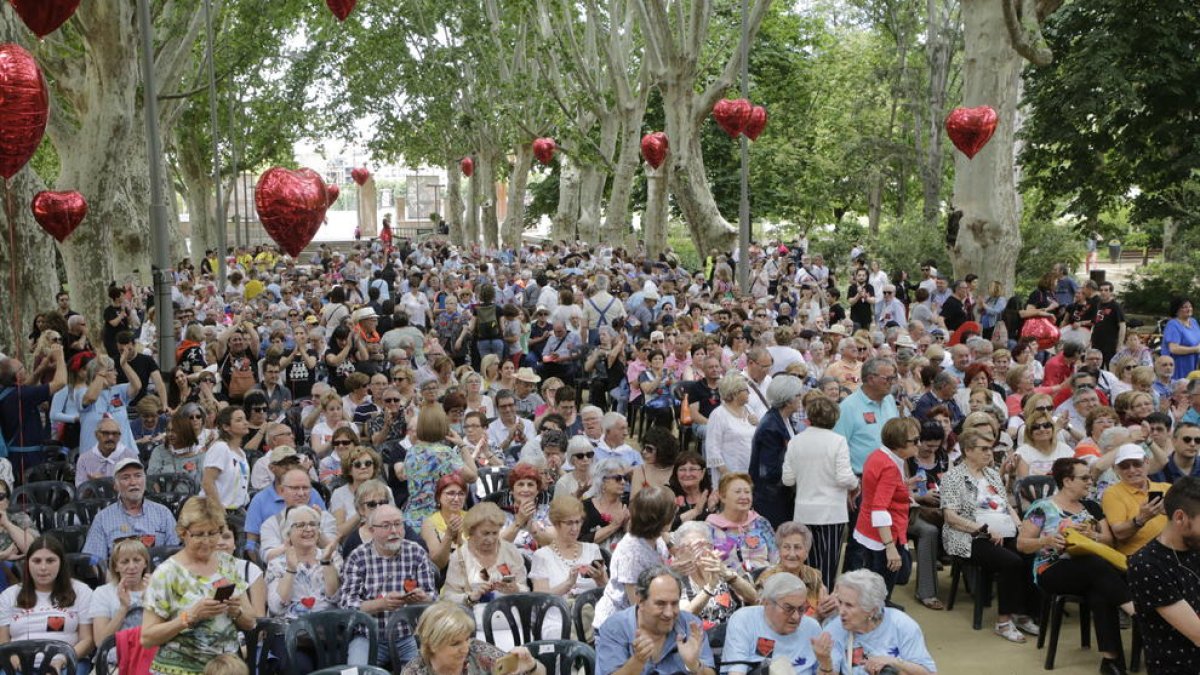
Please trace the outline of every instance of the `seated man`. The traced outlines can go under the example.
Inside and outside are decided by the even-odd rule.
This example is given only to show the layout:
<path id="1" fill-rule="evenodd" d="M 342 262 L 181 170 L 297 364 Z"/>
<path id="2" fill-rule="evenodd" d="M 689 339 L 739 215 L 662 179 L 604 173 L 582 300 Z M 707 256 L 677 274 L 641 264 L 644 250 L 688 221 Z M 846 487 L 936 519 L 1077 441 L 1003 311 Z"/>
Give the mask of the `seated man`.
<path id="1" fill-rule="evenodd" d="M 543 378 L 557 377 L 566 382 L 574 382 L 577 377 L 583 351 L 583 344 L 578 334 L 569 330 L 565 323 L 561 321 L 554 321 L 553 326 L 553 334 L 547 339 L 545 348 L 542 353 L 542 370 L 541 374 Z"/>
<path id="2" fill-rule="evenodd" d="M 146 477 L 144 468 L 139 459 L 126 457 L 117 463 L 114 472 L 114 484 L 118 496 L 117 501 L 98 512 L 91 524 L 82 552 L 88 554 L 95 563 L 107 559 L 116 541 L 128 538 L 137 538 L 148 548 L 159 546 L 178 546 L 180 542 L 176 529 L 176 521 L 170 510 L 164 505 L 145 499 Z"/>
<path id="3" fill-rule="evenodd" d="M 1127 555 L 1135 553 L 1162 531 L 1167 521 L 1163 505 L 1163 498 L 1171 484 L 1151 482 L 1147 476 L 1145 450 L 1139 445 L 1129 442 L 1118 449 L 1113 465 L 1120 481 L 1108 487 L 1103 493 L 1102 502 L 1105 518 L 1109 523 L 1117 542 L 1116 549 Z"/>
<path id="4" fill-rule="evenodd" d="M 297 467 L 287 471 L 280 482 L 284 503 L 283 508 L 275 515 L 262 523 L 260 534 L 260 544 L 263 563 L 285 553 L 284 542 L 284 522 L 288 508 L 309 504 L 313 495 L 312 484 L 307 473 Z M 320 540 L 323 546 L 337 539 L 337 523 L 332 514 L 319 506 L 314 506 L 320 515 Z"/>
<path id="5" fill-rule="evenodd" d="M 1200 462 L 1195 461 L 1200 450 L 1200 426 L 1182 421 L 1175 430 L 1171 445 L 1172 449 L 1165 468 L 1152 476 L 1153 481 L 1173 484 L 1185 476 L 1200 477 Z"/>
<path id="6" fill-rule="evenodd" d="M 113 418 L 106 415 L 96 426 L 94 443 L 87 449 L 80 453 L 77 462 L 75 483 L 77 487 L 89 480 L 114 477 L 115 468 L 122 460 L 132 458 L 136 460 L 139 456 L 136 448 L 123 445 L 121 425 Z"/>
<path id="7" fill-rule="evenodd" d="M 815 666 L 818 672 L 837 672 L 834 663 L 842 661 L 841 654 L 831 654 L 829 649 L 820 655 L 814 651 L 814 643 L 822 634 L 822 628 L 816 619 L 806 615 L 808 604 L 806 586 L 801 579 L 790 573 L 777 573 L 766 580 L 759 598 L 761 605 L 744 607 L 735 611 L 729 620 L 722 660 L 723 664 L 733 664 L 723 672 L 733 674 L 750 672 L 755 662 L 785 658 L 798 673 L 808 673 Z"/>
<path id="8" fill-rule="evenodd" d="M 694 675 L 716 675 L 712 652 L 700 621 L 696 616 L 680 610 L 681 580 L 665 566 L 656 565 L 640 573 L 636 587 L 637 603 L 612 615 L 599 628 L 596 635 L 596 672 L 604 674 L 621 673 L 625 674 L 654 673 L 688 673 Z"/>

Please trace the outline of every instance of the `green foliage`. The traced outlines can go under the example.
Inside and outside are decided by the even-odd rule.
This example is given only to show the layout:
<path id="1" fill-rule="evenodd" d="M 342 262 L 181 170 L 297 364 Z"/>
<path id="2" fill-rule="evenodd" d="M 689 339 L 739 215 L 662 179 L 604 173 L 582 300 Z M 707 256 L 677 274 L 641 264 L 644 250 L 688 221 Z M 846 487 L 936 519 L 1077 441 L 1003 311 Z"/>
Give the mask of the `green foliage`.
<path id="1" fill-rule="evenodd" d="M 1137 271 L 1127 283 L 1121 297 L 1126 312 L 1133 312 L 1161 316 L 1168 316 L 1168 307 L 1171 299 L 1178 296 L 1200 298 L 1200 286 L 1195 275 L 1195 261 L 1186 263 L 1153 262 Z"/>
<path id="2" fill-rule="evenodd" d="M 681 266 L 688 271 L 703 271 L 704 267 L 694 243 L 685 224 L 677 220 L 672 220 L 668 228 L 668 245 L 678 258 Z"/>
<path id="3" fill-rule="evenodd" d="M 1040 222 L 1035 218 L 1027 216 L 1021 226 L 1022 249 L 1017 261 L 1016 280 L 1015 287 L 1019 293 L 1032 292 L 1036 287 L 1038 279 L 1052 268 L 1054 263 L 1063 263 L 1072 269 L 1078 269 L 1087 254 L 1084 238 L 1074 229 L 1062 224 Z"/>

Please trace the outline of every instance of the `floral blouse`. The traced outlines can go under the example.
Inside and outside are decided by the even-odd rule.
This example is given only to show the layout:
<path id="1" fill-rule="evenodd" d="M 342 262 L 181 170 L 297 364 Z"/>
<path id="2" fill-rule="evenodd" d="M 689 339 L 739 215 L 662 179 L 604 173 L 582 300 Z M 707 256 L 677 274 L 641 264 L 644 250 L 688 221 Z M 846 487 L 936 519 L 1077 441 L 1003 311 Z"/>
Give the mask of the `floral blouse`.
<path id="1" fill-rule="evenodd" d="M 728 566 L 736 570 L 749 572 L 778 562 L 778 551 L 773 528 L 768 520 L 751 511 L 746 523 L 733 523 L 720 514 L 712 514 L 705 520 L 711 526 L 713 546 Z"/>
<path id="2" fill-rule="evenodd" d="M 967 520 L 976 521 L 978 487 L 964 465 L 958 464 L 941 477 L 941 507 L 954 511 Z M 971 534 L 952 528 L 948 523 L 943 526 L 943 540 L 946 551 L 951 555 L 966 558 L 971 557 L 972 541 Z M 1007 504 L 1005 489 L 1000 475 L 993 467 L 984 467 L 983 472 L 984 478 L 998 499 Z"/>
<path id="3" fill-rule="evenodd" d="M 461 454 L 457 449 L 441 444 L 422 444 L 411 447 L 405 458 L 405 470 L 409 488 L 409 498 L 405 508 L 405 517 L 408 525 L 419 532 L 424 520 L 437 511 L 435 491 L 437 481 L 444 476 L 462 469 L 464 465 Z"/>
<path id="4" fill-rule="evenodd" d="M 1033 503 L 1025 516 L 1026 520 L 1039 527 L 1039 533 L 1044 536 L 1063 533 L 1067 529 L 1073 528 L 1085 531 L 1099 528 L 1099 524 L 1104 518 L 1103 512 L 1100 506 L 1091 500 L 1082 500 L 1083 510 L 1073 514 L 1063 510 L 1050 499 L 1043 499 Z M 1072 557 L 1065 551 L 1060 552 L 1048 547 L 1040 549 L 1036 554 L 1034 561 L 1034 576 L 1036 581 L 1039 575 L 1056 562 Z"/>
<path id="5" fill-rule="evenodd" d="M 743 603 L 738 595 L 731 590 L 729 583 L 723 580 L 718 580 L 714 587 L 715 595 L 710 596 L 708 601 L 696 615 L 701 619 L 704 630 L 709 630 L 719 624 L 726 622 L 737 609 L 741 608 Z M 703 590 L 688 576 L 683 582 L 684 598 L 690 602 Z"/>
<path id="6" fill-rule="evenodd" d="M 196 576 L 173 558 L 167 559 L 154 571 L 144 597 L 144 611 L 152 611 L 163 620 L 171 620 L 201 599 L 211 597 L 214 588 L 232 583 L 235 588 L 234 596 L 243 595 L 250 585 L 239 569 L 239 561 L 226 553 L 217 552 L 217 572 L 209 577 Z M 203 672 L 208 662 L 219 655 L 235 651 L 239 648 L 238 629 L 228 615 L 222 614 L 206 621 L 199 622 L 159 648 L 151 668 L 154 672 L 169 675 L 189 675 Z"/>
<path id="7" fill-rule="evenodd" d="M 284 603 L 278 591 L 278 587 L 286 573 L 287 563 L 285 556 L 276 556 L 268 565 L 266 574 L 268 611 L 271 617 L 280 617 L 292 620 L 308 613 L 334 608 L 334 598 L 326 594 L 325 575 L 324 566 L 317 562 L 309 563 L 301 562 L 296 565 L 296 573 L 293 578 L 290 601 Z M 332 564 L 340 573 L 342 560 L 340 552 L 335 552 Z"/>

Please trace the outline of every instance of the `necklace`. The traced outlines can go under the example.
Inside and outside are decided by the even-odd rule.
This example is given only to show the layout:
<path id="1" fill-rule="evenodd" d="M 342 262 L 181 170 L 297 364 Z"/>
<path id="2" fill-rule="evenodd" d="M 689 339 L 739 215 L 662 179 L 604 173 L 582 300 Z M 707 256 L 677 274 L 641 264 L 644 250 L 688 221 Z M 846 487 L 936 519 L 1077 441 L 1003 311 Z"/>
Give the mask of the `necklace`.
<path id="1" fill-rule="evenodd" d="M 575 542 L 579 552 L 573 556 L 569 556 L 568 552 L 564 550 L 560 550 L 560 545 L 556 542 L 550 545 L 552 551 L 564 566 L 568 568 L 572 568 L 576 566 L 579 558 L 582 554 L 582 546 Z"/>
<path id="2" fill-rule="evenodd" d="M 1199 582 L 1200 580 L 1200 575 L 1190 567 L 1184 564 L 1181 559 L 1177 550 L 1163 543 L 1163 546 L 1171 551 L 1177 563 L 1178 567 L 1186 571 Z"/>

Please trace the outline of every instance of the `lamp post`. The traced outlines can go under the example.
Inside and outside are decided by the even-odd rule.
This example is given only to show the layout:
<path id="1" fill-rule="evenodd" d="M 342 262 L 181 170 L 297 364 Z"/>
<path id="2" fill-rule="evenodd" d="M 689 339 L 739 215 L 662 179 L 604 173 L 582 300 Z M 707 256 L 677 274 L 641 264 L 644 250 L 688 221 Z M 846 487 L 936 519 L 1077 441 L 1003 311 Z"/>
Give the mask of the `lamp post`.
<path id="1" fill-rule="evenodd" d="M 150 194 L 150 213 L 151 235 L 154 269 L 154 283 L 158 344 L 158 360 L 161 371 L 166 374 L 174 369 L 176 344 L 171 290 L 173 282 L 168 239 L 168 214 L 163 189 L 165 174 L 158 121 L 157 90 L 154 74 L 153 30 L 148 0 L 137 0 L 137 9 L 142 43 L 141 62 L 143 81 L 144 114 L 146 127 Z"/>
<path id="2" fill-rule="evenodd" d="M 740 137 L 740 198 L 738 244 L 739 256 L 736 267 L 737 273 L 737 283 L 743 294 L 749 291 L 750 249 L 750 209 L 748 176 L 749 164 L 748 139 L 743 133 Z M 741 6 L 742 24 L 742 37 L 740 45 L 741 73 L 741 96 L 749 100 L 748 63 L 749 29 L 748 22 L 749 0 L 742 0 Z M 702 259 L 708 252 L 701 252 Z"/>

